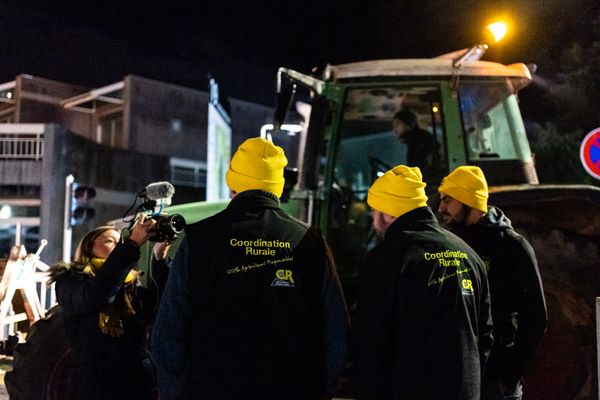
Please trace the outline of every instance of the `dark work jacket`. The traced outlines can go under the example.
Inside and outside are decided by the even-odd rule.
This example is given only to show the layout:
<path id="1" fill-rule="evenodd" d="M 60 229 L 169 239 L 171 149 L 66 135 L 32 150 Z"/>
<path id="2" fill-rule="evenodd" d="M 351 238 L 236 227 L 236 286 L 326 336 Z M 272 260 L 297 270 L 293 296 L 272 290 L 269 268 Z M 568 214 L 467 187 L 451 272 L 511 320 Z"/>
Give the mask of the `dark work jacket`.
<path id="1" fill-rule="evenodd" d="M 488 284 L 484 264 L 474 251 L 458 237 L 440 227 L 429 207 L 421 207 L 398 217 L 387 229 L 383 241 L 369 253 L 360 275 L 357 322 L 358 354 L 358 398 L 362 400 L 372 399 L 479 400 L 481 373 L 492 345 L 492 327 Z"/>
<path id="2" fill-rule="evenodd" d="M 474 248 L 487 265 L 492 303 L 492 313 L 494 321 L 494 333 L 495 341 L 484 380 L 499 381 L 509 388 L 513 388 L 522 376 L 528 364 L 532 358 L 543 337 L 547 323 L 546 304 L 541 280 L 534 251 L 528 241 L 514 230 L 509 219 L 497 207 L 489 207 L 488 211 L 477 224 L 459 228 L 454 231 Z"/>
<path id="3" fill-rule="evenodd" d="M 158 368 L 161 400 L 178 399 L 324 399 L 332 391 L 341 369 L 347 346 L 349 325 L 340 285 L 333 265 L 327 254 L 326 244 L 320 234 L 280 209 L 277 196 L 261 191 L 245 191 L 233 198 L 225 211 L 186 228 L 185 238 L 174 261 L 154 329 L 154 355 Z"/>
<path id="4" fill-rule="evenodd" d="M 71 344 L 71 366 L 69 380 L 70 399 L 91 400 L 150 399 L 155 385 L 152 370 L 143 364 L 148 362 L 148 353 L 143 349 L 146 342 L 146 331 L 144 323 L 156 305 L 156 293 L 147 293 L 143 287 L 136 288 L 132 305 L 137 314 L 127 317 L 123 316 L 124 335 L 114 338 L 102 333 L 99 328 L 99 313 L 108 303 L 113 301 L 122 288 L 125 278 L 139 258 L 140 252 L 137 246 L 128 240 L 117 245 L 100 269 L 92 276 L 74 268 L 55 272 L 56 291 L 68 338 Z"/>

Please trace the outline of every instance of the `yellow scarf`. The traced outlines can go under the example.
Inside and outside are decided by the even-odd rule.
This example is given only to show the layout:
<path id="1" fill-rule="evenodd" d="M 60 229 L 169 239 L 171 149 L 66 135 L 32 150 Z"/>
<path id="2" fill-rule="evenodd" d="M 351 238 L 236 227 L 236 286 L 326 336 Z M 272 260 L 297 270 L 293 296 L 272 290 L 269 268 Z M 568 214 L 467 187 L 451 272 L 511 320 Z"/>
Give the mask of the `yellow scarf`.
<path id="1" fill-rule="evenodd" d="M 100 269 L 104 265 L 105 259 L 95 257 L 88 260 L 84 259 L 84 262 L 86 265 L 83 272 L 87 273 L 95 277 L 95 272 Z M 131 269 L 125 279 L 125 285 L 127 285 L 136 282 L 141 272 Z"/>
<path id="2" fill-rule="evenodd" d="M 124 330 L 121 315 L 134 315 L 135 313 L 131 304 L 132 290 L 137 282 L 140 273 L 132 269 L 129 272 L 125 280 L 125 286 L 124 290 L 117 293 L 117 297 L 113 302 L 108 304 L 99 314 L 99 327 L 103 334 L 113 337 L 118 337 L 124 334 Z M 106 259 L 96 258 L 92 258 L 84 261 L 86 265 L 83 271 L 93 276 L 103 265 Z"/>

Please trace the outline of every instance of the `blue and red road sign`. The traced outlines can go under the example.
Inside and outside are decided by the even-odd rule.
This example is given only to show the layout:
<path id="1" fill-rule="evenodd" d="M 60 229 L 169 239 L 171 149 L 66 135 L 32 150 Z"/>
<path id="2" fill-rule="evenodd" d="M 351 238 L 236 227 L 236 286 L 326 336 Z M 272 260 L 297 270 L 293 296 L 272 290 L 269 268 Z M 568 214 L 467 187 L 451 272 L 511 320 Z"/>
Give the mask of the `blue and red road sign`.
<path id="1" fill-rule="evenodd" d="M 581 143 L 580 152 L 580 157 L 582 164 L 587 172 L 593 177 L 600 180 L 600 128 L 596 128 L 587 134 Z"/>

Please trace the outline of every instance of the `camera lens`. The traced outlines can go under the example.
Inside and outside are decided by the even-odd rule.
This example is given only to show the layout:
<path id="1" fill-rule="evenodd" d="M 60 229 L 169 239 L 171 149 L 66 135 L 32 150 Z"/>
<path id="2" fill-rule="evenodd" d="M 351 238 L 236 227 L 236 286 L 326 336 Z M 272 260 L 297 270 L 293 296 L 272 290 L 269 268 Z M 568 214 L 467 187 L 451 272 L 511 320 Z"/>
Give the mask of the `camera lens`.
<path id="1" fill-rule="evenodd" d="M 178 233 L 182 233 L 186 225 L 186 221 L 185 221 L 184 217 L 178 214 L 174 214 L 174 215 L 167 217 L 168 222 L 173 232 Z"/>
<path id="2" fill-rule="evenodd" d="M 155 230 L 156 234 L 155 238 L 150 240 L 159 241 L 163 241 L 172 240 L 176 238 L 178 234 L 183 232 L 186 225 L 185 219 L 182 215 L 176 214 L 168 216 L 159 215 L 161 216 L 152 217 L 156 220 Z"/>

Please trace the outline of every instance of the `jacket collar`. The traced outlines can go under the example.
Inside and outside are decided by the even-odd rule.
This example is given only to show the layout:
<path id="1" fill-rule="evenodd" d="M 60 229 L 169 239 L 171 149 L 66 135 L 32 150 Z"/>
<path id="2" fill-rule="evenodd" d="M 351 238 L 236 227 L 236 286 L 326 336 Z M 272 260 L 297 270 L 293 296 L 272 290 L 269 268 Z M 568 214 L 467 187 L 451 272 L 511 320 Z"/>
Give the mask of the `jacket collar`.
<path id="1" fill-rule="evenodd" d="M 279 208 L 280 204 L 279 198 L 274 194 L 270 192 L 259 190 L 248 190 L 237 194 L 230 202 L 227 208 L 233 210 L 245 208 L 252 206 L 276 208 Z"/>
<path id="2" fill-rule="evenodd" d="M 438 225 L 438 222 L 430 207 L 426 206 L 417 208 L 406 213 L 397 218 L 387 229 L 385 232 L 385 237 L 386 239 L 401 233 L 401 232 L 409 230 L 422 230 L 425 226 Z"/>

